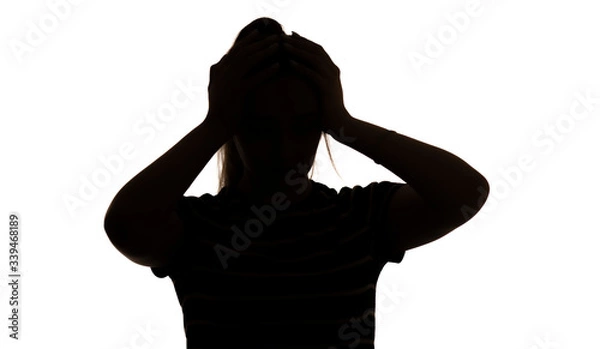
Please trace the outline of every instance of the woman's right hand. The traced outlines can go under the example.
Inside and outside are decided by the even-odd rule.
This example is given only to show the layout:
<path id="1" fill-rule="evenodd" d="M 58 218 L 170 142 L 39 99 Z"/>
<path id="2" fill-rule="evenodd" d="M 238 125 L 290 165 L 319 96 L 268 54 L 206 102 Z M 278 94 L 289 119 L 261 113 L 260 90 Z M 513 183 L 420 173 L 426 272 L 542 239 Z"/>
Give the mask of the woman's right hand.
<path id="1" fill-rule="evenodd" d="M 260 33 L 256 30 L 233 46 L 229 52 L 217 63 L 210 68 L 210 80 L 208 88 L 209 100 L 209 110 L 206 121 L 216 122 L 226 128 L 227 132 L 233 136 L 238 130 L 242 116 L 244 99 L 250 89 L 273 75 L 280 66 L 276 63 L 250 76 L 245 76 L 258 64 L 277 52 L 280 39 L 279 35 L 273 35 L 257 40 Z"/>

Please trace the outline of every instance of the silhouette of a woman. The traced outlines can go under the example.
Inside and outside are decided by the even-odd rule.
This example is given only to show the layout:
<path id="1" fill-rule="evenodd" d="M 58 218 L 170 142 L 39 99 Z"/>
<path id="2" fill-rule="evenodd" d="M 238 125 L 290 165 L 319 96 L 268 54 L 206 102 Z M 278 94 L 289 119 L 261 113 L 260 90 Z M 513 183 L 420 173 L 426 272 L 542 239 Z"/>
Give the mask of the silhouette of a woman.
<path id="1" fill-rule="evenodd" d="M 458 157 L 441 149 L 352 117 L 344 107 L 338 69 L 320 45 L 296 34 L 289 36 L 284 33 L 280 24 L 270 18 L 258 18 L 243 29 L 230 50 L 211 70 L 209 89 L 209 111 L 205 120 L 172 148 L 126 184 L 111 203 L 105 218 L 105 229 L 113 245 L 133 262 L 150 267 L 156 277 L 172 279 L 182 311 L 188 348 L 373 349 L 375 334 L 375 287 L 380 272 L 387 262 L 401 263 L 406 250 L 436 240 L 470 219 L 486 201 L 489 186 L 484 177 Z M 343 187 L 339 192 L 306 176 L 313 164 L 321 135 L 328 135 L 371 158 L 408 182 L 373 182 L 366 186 Z M 222 165 L 220 189 L 217 195 L 183 196 L 210 158 L 220 149 Z"/>

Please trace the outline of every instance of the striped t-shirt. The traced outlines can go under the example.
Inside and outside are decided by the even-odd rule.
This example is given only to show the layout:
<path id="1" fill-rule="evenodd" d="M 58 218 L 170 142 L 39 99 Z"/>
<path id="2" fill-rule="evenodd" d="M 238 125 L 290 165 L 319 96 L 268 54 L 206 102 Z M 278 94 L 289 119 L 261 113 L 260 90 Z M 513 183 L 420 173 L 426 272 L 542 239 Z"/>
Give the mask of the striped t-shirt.
<path id="1" fill-rule="evenodd" d="M 388 251 L 390 245 L 382 227 L 387 205 L 393 192 L 405 183 L 373 182 L 367 186 L 343 187 L 339 192 L 311 179 L 313 188 L 308 198 L 297 204 L 286 207 L 286 200 L 279 200 L 273 205 L 254 205 L 236 188 L 224 187 L 217 195 L 185 196 L 178 202 L 177 211 L 184 225 L 184 237 L 167 267 L 150 267 L 156 277 L 171 277 L 183 314 L 183 323 L 187 340 L 187 349 L 255 348 L 302 349 L 373 349 L 375 334 L 375 287 L 378 277 L 386 262 L 401 263 L 405 251 L 393 254 Z"/>

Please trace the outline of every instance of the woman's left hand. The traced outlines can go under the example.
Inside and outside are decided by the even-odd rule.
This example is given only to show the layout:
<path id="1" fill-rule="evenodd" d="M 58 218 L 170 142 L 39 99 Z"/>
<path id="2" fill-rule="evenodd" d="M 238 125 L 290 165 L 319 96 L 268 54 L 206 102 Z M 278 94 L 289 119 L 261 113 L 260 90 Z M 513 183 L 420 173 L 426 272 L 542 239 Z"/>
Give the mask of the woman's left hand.
<path id="1" fill-rule="evenodd" d="M 319 45 L 293 32 L 292 36 L 285 35 L 283 41 L 283 48 L 295 59 L 291 61 L 291 68 L 306 76 L 313 81 L 319 90 L 322 108 L 322 130 L 330 134 L 331 132 L 340 133 L 340 129 L 351 116 L 346 109 L 343 102 L 343 95 L 340 77 L 340 70 L 332 61 L 321 45 Z"/>

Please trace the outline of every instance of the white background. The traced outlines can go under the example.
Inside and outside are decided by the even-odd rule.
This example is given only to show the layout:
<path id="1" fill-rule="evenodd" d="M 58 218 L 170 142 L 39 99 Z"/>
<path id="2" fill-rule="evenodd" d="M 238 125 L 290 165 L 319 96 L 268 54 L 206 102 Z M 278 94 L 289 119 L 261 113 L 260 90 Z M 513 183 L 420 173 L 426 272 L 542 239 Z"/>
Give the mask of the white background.
<path id="1" fill-rule="evenodd" d="M 3 1 L 0 6 L 0 94 L 2 170 L 1 210 L 5 222 L 13 210 L 21 215 L 21 340 L 8 339 L 9 296 L 8 229 L 4 228 L 0 292 L 3 335 L 0 340 L 1 348 L 133 348 L 160 349 L 185 347 L 182 315 L 170 278 L 157 279 L 148 268 L 132 263 L 112 246 L 103 229 L 104 212 L 119 189 L 200 123 L 206 115 L 209 68 L 225 54 L 242 28 L 256 18 L 267 15 L 279 21 L 289 35 L 292 30 L 322 45 L 341 70 L 345 105 L 353 116 L 441 148 L 459 156 L 485 176 L 493 187 L 485 207 L 477 216 L 442 239 L 407 252 L 402 264 L 388 264 L 378 279 L 378 311 L 376 339 L 377 349 L 407 348 L 576 349 L 599 348 L 600 309 L 598 201 L 600 172 L 598 164 L 600 104 L 597 100 L 584 109 L 577 95 L 600 96 L 600 51 L 598 9 L 591 0 L 553 1 L 484 0 L 478 2 L 426 0 L 417 2 L 381 1 L 82 1 L 63 4 L 62 8 L 37 1 Z M 383 180 L 406 182 L 360 153 L 331 139 L 333 157 L 341 178 L 334 172 L 322 141 L 313 179 L 336 189 Z M 175 116 L 150 135 L 138 130 L 153 127 L 145 118 L 169 102 L 178 82 L 190 79 L 201 88 Z M 217 159 L 215 155 L 185 195 L 217 194 Z M 120 148 L 129 146 L 134 153 L 112 172 L 100 159 L 118 156 Z M 140 329 L 150 327 L 153 332 L 142 337 Z M 32 25 L 44 35 L 35 39 Z M 438 39 L 443 41 L 436 52 L 431 50 Z M 421 67 L 410 58 L 420 56 Z M 560 139 L 549 135 L 555 129 Z"/>

